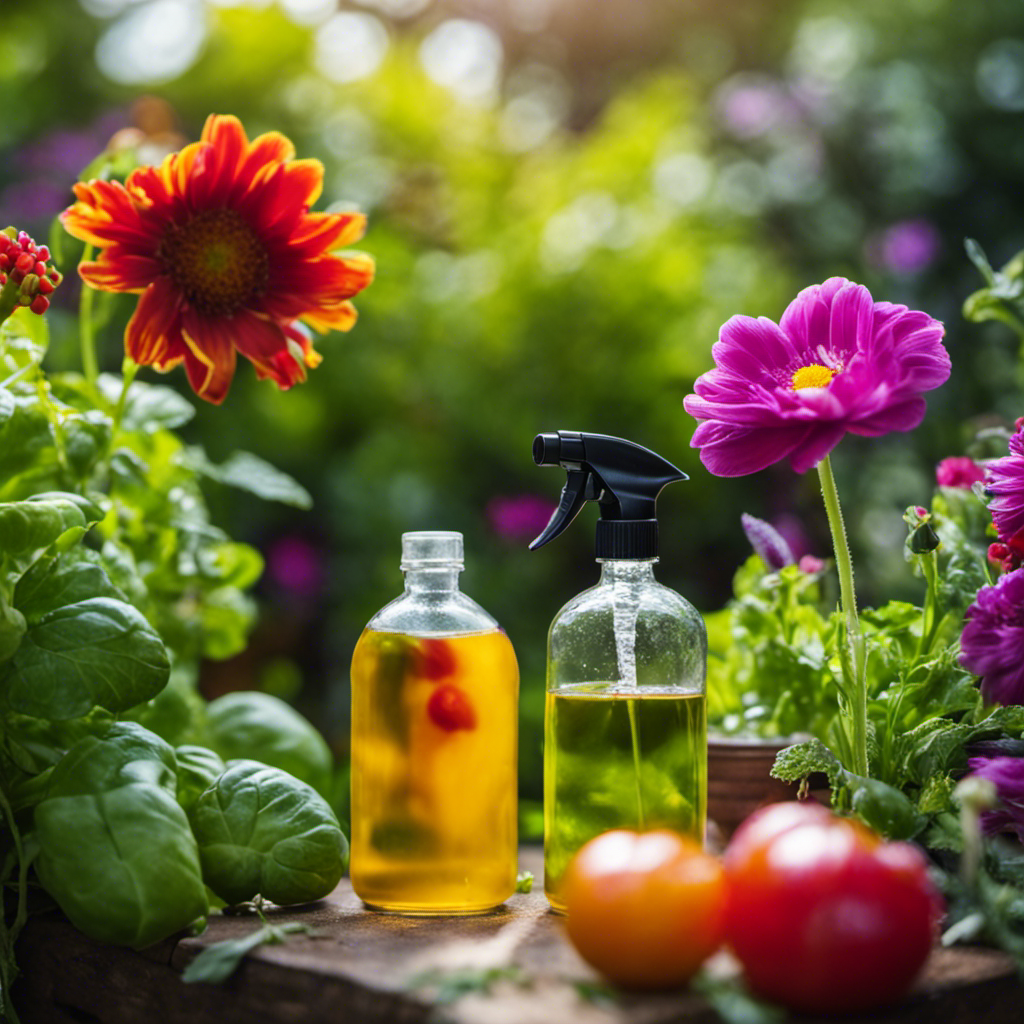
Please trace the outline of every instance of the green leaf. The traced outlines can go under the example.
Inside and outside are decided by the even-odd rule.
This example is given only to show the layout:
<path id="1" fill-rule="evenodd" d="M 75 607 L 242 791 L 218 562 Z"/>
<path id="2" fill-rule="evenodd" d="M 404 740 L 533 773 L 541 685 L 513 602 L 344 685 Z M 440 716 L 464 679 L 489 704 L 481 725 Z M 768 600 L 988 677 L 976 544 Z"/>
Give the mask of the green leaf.
<path id="1" fill-rule="evenodd" d="M 531 893 L 534 881 L 534 876 L 532 872 L 526 870 L 518 872 L 515 889 L 515 893 Z"/>
<path id="2" fill-rule="evenodd" d="M 27 629 L 26 621 L 21 611 L 8 605 L 0 593 L 0 662 L 8 660 L 15 654 Z"/>
<path id="3" fill-rule="evenodd" d="M 225 760 L 249 758 L 282 770 L 308 784 L 326 797 L 329 790 L 333 761 L 330 748 L 315 727 L 283 700 L 258 691 L 239 691 L 219 697 L 208 705 L 209 745 Z"/>
<path id="4" fill-rule="evenodd" d="M 101 567 L 89 561 L 74 561 L 66 557 L 51 556 L 38 559 L 19 580 L 15 590 L 15 603 L 32 624 L 40 623 L 48 613 L 58 608 L 88 600 L 95 597 L 107 597 L 123 601 L 123 596 L 112 583 Z"/>
<path id="5" fill-rule="evenodd" d="M 188 814 L 200 852 L 204 881 L 216 895 L 231 905 L 250 900 L 258 894 L 280 905 L 311 902 L 329 894 L 343 875 L 348 859 L 349 845 L 329 805 L 315 790 L 284 772 L 250 760 L 232 761 L 213 786 L 202 792 Z"/>
<path id="6" fill-rule="evenodd" d="M 189 984 L 199 982 L 214 984 L 222 983 L 232 975 L 244 957 L 254 949 L 263 944 L 282 944 L 288 935 L 297 933 L 312 934 L 313 930 L 308 925 L 297 922 L 288 922 L 280 925 L 266 924 L 245 936 L 220 941 L 205 948 L 188 964 L 182 974 L 182 981 Z"/>
<path id="7" fill-rule="evenodd" d="M 227 769 L 224 761 L 213 751 L 205 747 L 196 745 L 180 745 L 175 750 L 177 765 L 177 800 L 186 812 L 190 811 L 202 793 L 216 782 L 217 778 Z"/>
<path id="8" fill-rule="evenodd" d="M 107 415 L 98 410 L 90 409 L 83 413 L 70 415 L 62 421 L 60 429 L 63 436 L 65 454 L 69 468 L 80 479 L 84 479 L 107 452 L 111 441 L 113 422 Z"/>
<path id="9" fill-rule="evenodd" d="M 22 554 L 47 547 L 55 542 L 65 533 L 76 528 L 84 530 L 88 521 L 77 503 L 66 498 L 48 500 L 12 502 L 0 504 L 0 550 L 8 554 Z"/>
<path id="10" fill-rule="evenodd" d="M 37 396 L 33 393 L 29 395 L 13 395 L 14 411 L 0 420 L 0 493 L 9 493 L 22 482 L 17 479 L 23 473 L 34 478 L 50 479 L 58 467 L 56 450 L 50 421 Z M 9 410 L 10 402 L 4 399 L 5 408 Z M 11 392 L 0 392 L 10 397 Z"/>
<path id="11" fill-rule="evenodd" d="M 189 422 L 195 415 L 195 407 L 182 395 L 170 387 L 135 381 L 128 389 L 121 424 L 123 429 L 130 431 L 140 431 L 151 434 L 163 429 L 172 430 Z M 103 394 L 112 405 L 119 400 L 123 386 L 122 378 L 108 374 L 101 374 L 98 383 Z"/>
<path id="12" fill-rule="evenodd" d="M 140 725 L 130 722 L 113 722 L 93 735 L 87 735 L 74 742 L 57 764 L 50 781 L 49 794 L 55 797 L 72 797 L 103 792 L 119 787 L 138 783 L 158 787 L 172 796 L 176 794 L 176 761 L 174 751 L 165 741 Z"/>
<path id="13" fill-rule="evenodd" d="M 17 712 L 53 720 L 64 720 L 84 716 L 96 705 L 111 711 L 123 711 L 152 697 L 165 686 L 169 673 L 168 654 L 160 638 L 136 608 L 109 597 L 96 597 L 53 609 L 31 624 L 14 657 L 0 668 L 0 696 L 7 707 Z"/>
<path id="14" fill-rule="evenodd" d="M 185 814 L 174 798 L 174 754 L 167 745 L 131 722 L 112 726 L 104 738 L 89 737 L 74 745 L 54 769 L 48 797 L 36 806 L 34 817 L 40 852 L 35 865 L 40 881 L 75 926 L 96 940 L 141 949 L 169 936 L 209 911 L 195 842 Z"/>
<path id="15" fill-rule="evenodd" d="M 817 738 L 785 748 L 778 753 L 770 773 L 772 777 L 788 782 L 798 782 L 817 772 L 823 772 L 828 776 L 830 784 L 834 787 L 845 775 L 845 771 L 835 754 L 821 741 Z"/>
<path id="16" fill-rule="evenodd" d="M 197 446 L 186 450 L 185 461 L 188 466 L 203 475 L 218 482 L 247 492 L 268 501 L 274 501 L 302 509 L 312 508 L 312 497 L 304 487 L 291 477 L 257 456 L 247 452 L 234 452 L 224 463 L 217 465 L 210 462 L 204 452 Z"/>
<path id="17" fill-rule="evenodd" d="M 25 307 L 19 307 L 3 324 L 2 333 L 8 340 L 8 346 L 11 339 L 26 340 L 31 343 L 33 354 L 33 361 L 38 363 L 46 352 L 49 344 L 49 326 L 46 318 L 35 314 Z"/>

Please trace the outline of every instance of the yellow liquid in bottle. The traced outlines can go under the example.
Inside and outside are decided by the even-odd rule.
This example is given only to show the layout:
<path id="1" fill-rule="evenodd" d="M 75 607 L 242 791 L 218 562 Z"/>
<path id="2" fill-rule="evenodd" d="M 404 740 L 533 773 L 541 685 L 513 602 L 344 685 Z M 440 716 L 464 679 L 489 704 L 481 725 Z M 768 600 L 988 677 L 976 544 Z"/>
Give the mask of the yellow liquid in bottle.
<path id="1" fill-rule="evenodd" d="M 554 910 L 565 911 L 560 888 L 565 869 L 579 848 L 600 833 L 619 828 L 638 830 L 665 828 L 691 835 L 702 843 L 705 829 L 707 774 L 706 701 L 704 694 L 684 694 L 644 686 L 624 693 L 613 688 L 618 684 L 581 684 L 547 692 L 544 778 L 545 840 L 545 892 Z"/>
<path id="2" fill-rule="evenodd" d="M 352 661 L 352 831 L 350 873 L 355 893 L 372 908 L 421 915 L 481 913 L 502 903 L 514 892 L 517 872 L 517 750 L 518 668 L 511 644 L 503 631 L 445 637 L 422 637 L 365 630 L 357 644 Z"/>

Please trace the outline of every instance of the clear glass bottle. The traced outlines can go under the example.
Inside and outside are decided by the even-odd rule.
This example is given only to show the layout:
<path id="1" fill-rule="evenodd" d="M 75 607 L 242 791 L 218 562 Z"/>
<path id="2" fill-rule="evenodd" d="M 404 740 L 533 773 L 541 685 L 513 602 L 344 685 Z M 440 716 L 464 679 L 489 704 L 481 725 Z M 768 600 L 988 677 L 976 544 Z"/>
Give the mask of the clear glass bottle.
<path id="1" fill-rule="evenodd" d="M 493 618 L 458 588 L 463 562 L 463 537 L 457 532 L 428 531 L 403 534 L 401 567 L 405 575 L 405 592 L 373 617 L 357 643 L 352 661 L 351 842 L 350 875 L 355 892 L 370 908 L 415 915 L 482 913 L 500 904 L 514 892 L 517 872 L 517 755 L 518 669 L 511 643 Z"/>
<path id="2" fill-rule="evenodd" d="M 653 571 L 656 557 L 622 559 L 601 557 L 601 582 L 570 600 L 555 617 L 549 632 L 544 761 L 545 855 L 545 892 L 554 909 L 565 912 L 560 887 L 565 869 L 578 848 L 598 834 L 617 827 L 638 830 L 665 827 L 703 839 L 706 813 L 706 629 L 697 610 L 676 592 L 656 582 Z"/>

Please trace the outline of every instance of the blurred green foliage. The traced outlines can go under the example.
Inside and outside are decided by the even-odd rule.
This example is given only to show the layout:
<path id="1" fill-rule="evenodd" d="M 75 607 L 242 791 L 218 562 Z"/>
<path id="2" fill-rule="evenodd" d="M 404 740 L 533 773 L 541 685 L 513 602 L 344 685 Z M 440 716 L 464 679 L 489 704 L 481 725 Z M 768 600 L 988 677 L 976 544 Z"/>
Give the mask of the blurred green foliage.
<path id="1" fill-rule="evenodd" d="M 975 236 L 999 264 L 1022 247 L 1024 8 L 1009 0 L 967 6 L 947 0 L 794 0 L 785 4 L 612 4 L 599 16 L 567 0 L 531 27 L 515 24 L 505 5 L 493 5 L 493 36 L 505 44 L 494 87 L 467 99 L 468 71 L 446 88 L 429 58 L 448 26 L 465 27 L 464 5 L 441 1 L 408 6 L 415 16 L 386 18 L 387 4 L 205 3 L 200 0 L 4 0 L 1 38 L 0 217 L 41 232 L 68 197 L 68 184 L 117 129 L 139 120 L 138 96 L 157 95 L 174 107 L 184 135 L 194 139 L 209 111 L 237 113 L 251 134 L 278 128 L 327 166 L 324 208 L 361 207 L 371 220 L 364 247 L 378 262 L 377 282 L 356 300 L 361 319 L 352 333 L 319 340 L 324 362 L 301 387 L 282 395 L 242 366 L 224 407 L 203 409 L 186 429 L 219 463 L 236 448 L 251 450 L 297 477 L 315 498 L 309 513 L 253 502 L 211 481 L 208 496 L 216 520 L 263 551 L 270 567 L 260 589 L 264 618 L 246 654 L 206 677 L 207 690 L 282 684 L 282 663 L 298 662 L 303 683 L 295 698 L 343 755 L 347 742 L 348 660 L 363 623 L 400 589 L 399 533 L 414 528 L 460 529 L 466 534 L 465 589 L 503 622 L 523 669 L 523 795 L 538 798 L 545 634 L 558 606 L 596 578 L 589 518 L 541 553 L 526 552 L 532 522 L 499 521 L 495 503 L 529 494 L 555 501 L 562 480 L 533 466 L 529 451 L 535 432 L 566 427 L 621 435 L 650 446 L 691 473 L 691 482 L 662 496 L 662 579 L 708 610 L 721 606 L 747 550 L 738 515 L 801 516 L 809 550 L 825 555 L 828 539 L 814 480 L 778 466 L 745 480 L 713 480 L 687 446 L 694 426 L 680 402 L 706 368 L 719 324 L 736 312 L 777 317 L 797 289 L 838 272 L 865 282 L 877 297 L 926 309 L 946 321 L 955 381 L 931 398 L 927 429 L 874 442 L 848 438 L 834 460 L 857 555 L 859 589 L 870 604 L 916 592 L 902 557 L 902 508 L 931 494 L 933 461 L 959 452 L 981 417 L 1012 419 L 1020 412 L 1016 347 L 1005 326 L 964 324 L 959 306 L 976 285 L 961 239 Z M 158 81 L 131 79 L 140 54 L 116 56 L 127 23 L 162 2 L 192 19 L 195 60 Z M 120 366 L 122 329 L 133 301 L 113 299 L 101 338 L 104 367 Z M 54 316 L 53 362 L 72 361 L 74 328 L 69 314 Z M 356 58 L 381 57 L 358 74 L 336 56 L 339 40 L 369 32 Z M 447 54 L 454 76 L 467 43 Z M 69 270 L 77 249 L 69 242 L 62 267 Z"/>

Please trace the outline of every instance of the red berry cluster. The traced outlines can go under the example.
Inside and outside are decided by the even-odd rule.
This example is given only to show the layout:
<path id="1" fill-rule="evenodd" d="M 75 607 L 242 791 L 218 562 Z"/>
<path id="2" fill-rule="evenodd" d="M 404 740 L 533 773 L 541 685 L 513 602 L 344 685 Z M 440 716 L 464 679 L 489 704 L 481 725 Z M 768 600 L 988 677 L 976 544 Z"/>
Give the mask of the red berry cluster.
<path id="1" fill-rule="evenodd" d="M 60 272 L 46 262 L 50 260 L 50 250 L 44 245 L 38 246 L 27 233 L 8 228 L 0 232 L 0 288 L 10 284 L 18 287 L 17 305 L 27 306 L 36 314 L 43 314 L 49 306 L 49 297 L 62 280 Z"/>

